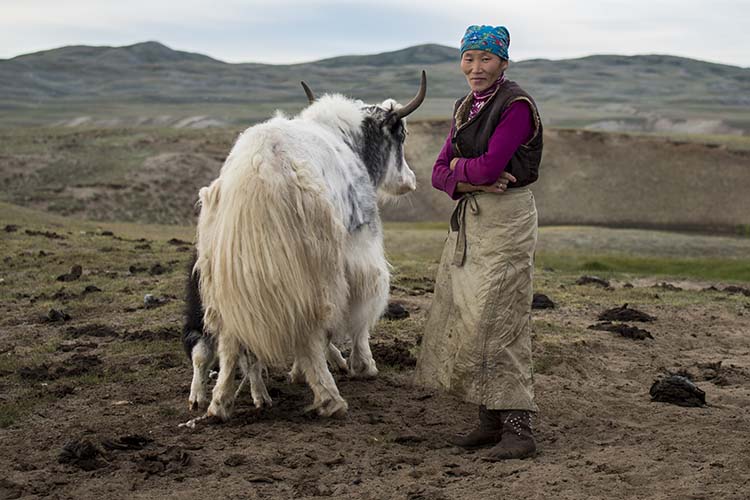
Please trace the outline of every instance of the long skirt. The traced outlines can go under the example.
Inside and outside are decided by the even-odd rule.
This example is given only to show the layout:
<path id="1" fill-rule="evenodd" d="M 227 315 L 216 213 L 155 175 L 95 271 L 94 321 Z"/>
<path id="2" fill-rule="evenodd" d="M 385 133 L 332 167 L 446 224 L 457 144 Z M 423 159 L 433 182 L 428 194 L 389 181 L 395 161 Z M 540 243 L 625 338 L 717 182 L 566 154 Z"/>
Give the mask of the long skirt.
<path id="1" fill-rule="evenodd" d="M 418 384 L 447 391 L 468 402 L 483 405 L 490 409 L 539 411 L 534 400 L 532 373 L 531 335 L 531 312 L 534 251 L 537 239 L 537 213 L 532 192 L 527 188 L 515 188 L 500 194 L 480 193 L 467 194 L 459 202 L 451 218 L 451 230 L 445 244 L 436 281 L 434 298 L 423 336 L 417 367 L 416 380 Z"/>

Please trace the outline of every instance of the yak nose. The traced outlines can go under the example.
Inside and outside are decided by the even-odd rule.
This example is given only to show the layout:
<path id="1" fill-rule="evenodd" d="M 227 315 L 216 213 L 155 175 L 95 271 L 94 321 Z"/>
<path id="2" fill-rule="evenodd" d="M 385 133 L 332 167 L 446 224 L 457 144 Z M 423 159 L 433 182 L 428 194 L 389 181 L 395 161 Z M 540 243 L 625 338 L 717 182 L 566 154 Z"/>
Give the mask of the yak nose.
<path id="1" fill-rule="evenodd" d="M 416 177 L 413 171 L 409 170 L 404 173 L 404 177 L 403 181 L 401 185 L 400 194 L 403 194 L 417 190 L 416 189 Z"/>

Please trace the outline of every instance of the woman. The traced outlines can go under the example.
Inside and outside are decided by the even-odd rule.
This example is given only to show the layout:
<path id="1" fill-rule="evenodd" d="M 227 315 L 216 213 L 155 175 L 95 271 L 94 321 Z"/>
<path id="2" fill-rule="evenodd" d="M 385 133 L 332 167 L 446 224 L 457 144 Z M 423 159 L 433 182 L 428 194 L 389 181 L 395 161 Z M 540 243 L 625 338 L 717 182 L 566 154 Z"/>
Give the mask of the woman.
<path id="1" fill-rule="evenodd" d="M 537 214 L 532 193 L 526 186 L 537 179 L 542 150 L 542 126 L 534 100 L 515 83 L 504 77 L 508 62 L 509 32 L 505 27 L 469 26 L 461 42 L 461 67 L 471 91 L 456 102 L 451 130 L 433 168 L 432 185 L 459 201 L 451 217 L 451 230 L 444 248 L 438 273 L 433 304 L 423 337 L 417 370 L 417 380 L 424 385 L 446 389 L 467 402 L 479 405 L 479 424 L 469 435 L 454 437 L 450 442 L 465 448 L 493 445 L 487 457 L 491 459 L 525 458 L 537 451 L 531 425 L 532 413 L 538 411 L 533 393 L 530 330 L 533 260 L 537 236 Z"/>

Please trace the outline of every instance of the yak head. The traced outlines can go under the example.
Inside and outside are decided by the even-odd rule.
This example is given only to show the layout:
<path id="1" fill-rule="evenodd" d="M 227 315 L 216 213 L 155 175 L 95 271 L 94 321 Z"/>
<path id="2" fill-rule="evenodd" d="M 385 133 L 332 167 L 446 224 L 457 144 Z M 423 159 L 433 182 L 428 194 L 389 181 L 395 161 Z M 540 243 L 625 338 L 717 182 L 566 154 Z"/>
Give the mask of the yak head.
<path id="1" fill-rule="evenodd" d="M 416 96 L 408 103 L 402 106 L 392 99 L 388 99 L 377 105 L 361 104 L 362 119 L 358 128 L 350 139 L 350 145 L 362 161 L 372 182 L 378 190 L 387 195 L 397 196 L 416 190 L 416 176 L 407 163 L 404 154 L 404 144 L 407 132 L 404 118 L 421 106 L 426 94 L 426 75 L 423 70 L 419 90 Z M 315 96 L 308 86 L 301 82 L 310 103 L 315 102 Z"/>

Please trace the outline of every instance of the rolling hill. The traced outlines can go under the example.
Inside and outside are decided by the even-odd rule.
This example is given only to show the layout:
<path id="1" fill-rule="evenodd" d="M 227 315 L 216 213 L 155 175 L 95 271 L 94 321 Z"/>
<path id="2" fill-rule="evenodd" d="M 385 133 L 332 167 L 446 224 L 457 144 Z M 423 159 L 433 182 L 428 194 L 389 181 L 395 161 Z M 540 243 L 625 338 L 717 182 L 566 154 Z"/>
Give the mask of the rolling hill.
<path id="1" fill-rule="evenodd" d="M 306 103 L 298 82 L 304 78 L 316 92 L 341 92 L 371 102 L 391 96 L 404 101 L 413 95 L 421 68 L 429 74 L 429 96 L 416 118 L 445 118 L 455 98 L 465 93 L 466 84 L 457 67 L 458 49 L 429 43 L 382 54 L 337 57 L 295 65 L 230 64 L 199 54 L 173 50 L 155 41 L 123 47 L 71 46 L 0 60 L 0 126 L 47 125 L 51 124 L 100 126 L 127 125 L 165 125 L 187 127 L 248 124 L 267 118 L 276 108 L 294 112 Z M 558 61 L 539 59 L 512 63 L 508 76 L 522 83 L 538 100 L 546 124 L 560 127 L 583 127 L 602 130 L 629 131 L 738 134 L 750 133 L 750 69 L 663 55 L 623 56 L 601 55 Z"/>
<path id="2" fill-rule="evenodd" d="M 750 138 L 736 138 L 733 142 L 713 143 L 581 130 L 547 129 L 540 180 L 532 186 L 537 202 L 541 224 L 684 229 L 747 234 L 750 229 Z M 60 129 L 26 128 L 0 129 L 0 201 L 89 220 L 190 225 L 194 220 L 194 206 L 199 188 L 214 180 L 240 129 L 218 128 L 203 129 L 141 128 Z M 383 216 L 390 221 L 447 221 L 454 204 L 446 195 L 431 188 L 431 168 L 451 123 L 446 120 L 411 121 L 406 146 L 406 158 L 417 176 L 418 191 L 383 207 Z"/>

